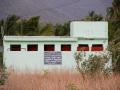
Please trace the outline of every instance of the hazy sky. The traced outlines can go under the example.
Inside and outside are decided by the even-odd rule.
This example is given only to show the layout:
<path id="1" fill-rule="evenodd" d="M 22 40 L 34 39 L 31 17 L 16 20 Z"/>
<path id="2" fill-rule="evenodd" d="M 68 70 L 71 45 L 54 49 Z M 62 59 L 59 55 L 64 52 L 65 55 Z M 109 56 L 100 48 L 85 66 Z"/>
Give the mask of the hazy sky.
<path id="1" fill-rule="evenodd" d="M 75 20 L 79 19 L 84 16 L 88 15 L 88 11 L 89 12 L 93 10 L 94 10 L 98 13 L 104 15 L 106 14 L 106 8 L 110 6 L 111 6 L 112 0 L 0 0 L 0 19 L 12 14 L 14 14 L 18 15 L 22 17 L 29 17 L 35 15 L 41 16 L 41 18 L 43 21 L 58 22 L 69 20 Z"/>

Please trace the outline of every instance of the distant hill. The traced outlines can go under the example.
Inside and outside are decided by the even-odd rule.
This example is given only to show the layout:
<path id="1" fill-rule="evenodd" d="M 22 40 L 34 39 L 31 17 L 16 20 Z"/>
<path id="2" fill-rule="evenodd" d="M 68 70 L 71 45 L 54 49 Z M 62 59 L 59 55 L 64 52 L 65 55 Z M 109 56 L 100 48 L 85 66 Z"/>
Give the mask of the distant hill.
<path id="1" fill-rule="evenodd" d="M 104 15 L 106 14 L 106 8 L 110 6 L 111 6 L 111 4 L 112 0 L 0 0 L 0 19 L 6 17 L 8 15 L 14 14 L 18 15 L 22 17 L 29 17 L 35 15 L 41 16 L 41 19 L 44 21 L 49 22 L 49 21 L 54 23 L 57 22 L 63 22 L 69 20 L 75 20 L 79 19 L 84 16 L 88 15 L 88 11 L 89 12 L 93 10 L 94 10 L 98 13 Z"/>

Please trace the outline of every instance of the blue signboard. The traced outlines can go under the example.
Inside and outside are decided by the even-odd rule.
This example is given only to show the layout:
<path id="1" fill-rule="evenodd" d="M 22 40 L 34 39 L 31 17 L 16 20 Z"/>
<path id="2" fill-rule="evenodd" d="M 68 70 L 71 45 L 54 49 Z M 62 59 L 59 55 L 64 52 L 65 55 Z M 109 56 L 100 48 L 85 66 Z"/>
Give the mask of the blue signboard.
<path id="1" fill-rule="evenodd" d="M 44 64 L 45 64 L 51 65 L 62 64 L 62 56 L 61 52 L 56 51 L 58 52 L 52 51 L 48 51 L 44 52 Z"/>

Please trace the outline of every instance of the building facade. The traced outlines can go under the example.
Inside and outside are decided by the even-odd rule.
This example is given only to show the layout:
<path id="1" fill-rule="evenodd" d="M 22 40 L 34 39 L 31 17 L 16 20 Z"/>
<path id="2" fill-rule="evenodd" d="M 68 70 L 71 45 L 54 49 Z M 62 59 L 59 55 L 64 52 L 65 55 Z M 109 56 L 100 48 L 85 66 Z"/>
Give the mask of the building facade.
<path id="1" fill-rule="evenodd" d="M 3 39 L 4 47 L 4 62 L 7 68 L 11 67 L 17 70 L 36 70 L 55 69 L 63 69 L 74 70 L 76 67 L 75 59 L 74 58 L 74 54 L 82 50 L 83 51 L 88 55 L 93 54 L 95 54 L 106 51 L 107 50 L 108 42 L 108 23 L 106 22 L 88 22 L 76 21 L 72 21 L 70 25 L 70 36 L 64 37 L 63 35 L 62 37 L 56 36 L 13 36 L 4 36 L 4 41 Z"/>

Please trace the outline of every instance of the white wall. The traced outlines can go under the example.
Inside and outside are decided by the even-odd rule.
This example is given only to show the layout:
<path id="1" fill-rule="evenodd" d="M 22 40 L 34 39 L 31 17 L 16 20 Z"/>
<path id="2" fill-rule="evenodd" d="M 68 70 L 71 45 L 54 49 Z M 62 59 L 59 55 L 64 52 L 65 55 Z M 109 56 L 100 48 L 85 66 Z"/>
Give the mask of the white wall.
<path id="1" fill-rule="evenodd" d="M 74 55 L 77 49 L 78 44 L 89 44 L 90 47 L 93 44 L 103 44 L 105 48 L 106 48 L 108 44 L 107 40 L 78 40 L 78 42 L 51 42 L 53 41 L 49 42 L 33 42 L 35 41 L 31 42 L 13 42 L 15 41 L 7 42 L 9 41 L 5 42 L 4 43 L 4 62 L 7 67 L 11 67 L 17 70 L 31 70 L 29 71 L 35 70 L 52 69 L 64 69 L 75 70 L 76 66 L 75 68 L 76 64 L 74 59 Z M 55 44 L 55 51 L 61 51 L 61 44 L 71 44 L 72 51 L 70 51 L 66 52 L 62 51 L 62 64 L 60 65 L 44 65 L 44 44 Z M 22 51 L 10 51 L 10 44 L 21 44 L 21 48 L 26 48 L 26 50 L 22 49 Z M 38 44 L 38 51 L 26 51 L 27 49 L 27 44 Z M 91 51 L 88 51 L 90 52 L 86 52 L 89 54 L 91 54 Z"/>
<path id="2" fill-rule="evenodd" d="M 60 68 L 58 69 L 70 68 L 68 69 L 73 68 L 74 64 L 74 60 L 73 53 L 69 52 L 62 52 L 62 65 L 44 65 L 44 44 L 54 44 L 54 42 L 48 42 L 50 43 L 44 42 L 46 43 L 27 42 L 29 43 L 25 42 L 5 42 L 4 47 L 5 47 L 4 50 L 4 61 L 7 67 L 11 67 L 15 69 L 24 70 L 34 70 L 49 69 L 55 69 Z M 27 44 L 38 44 L 38 51 L 24 51 L 26 50 L 18 51 L 11 51 L 9 50 L 10 44 L 21 44 L 21 48 L 26 48 L 27 46 Z M 55 43 L 56 51 L 60 51 L 61 44 L 59 43 Z M 69 44 L 68 42 L 67 44 Z"/>
<path id="3" fill-rule="evenodd" d="M 72 23 L 71 21 L 70 29 L 71 27 L 70 31 L 71 29 L 71 35 L 72 37 L 76 37 L 91 38 L 108 38 L 108 22 L 102 21 L 95 21 L 97 22 L 93 21 L 95 22 L 85 21 L 73 21 Z"/>

